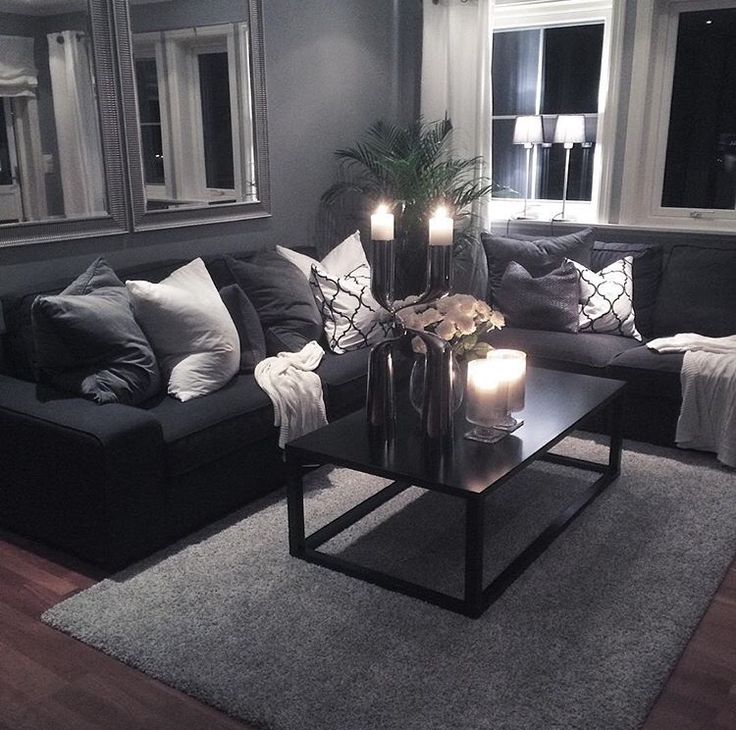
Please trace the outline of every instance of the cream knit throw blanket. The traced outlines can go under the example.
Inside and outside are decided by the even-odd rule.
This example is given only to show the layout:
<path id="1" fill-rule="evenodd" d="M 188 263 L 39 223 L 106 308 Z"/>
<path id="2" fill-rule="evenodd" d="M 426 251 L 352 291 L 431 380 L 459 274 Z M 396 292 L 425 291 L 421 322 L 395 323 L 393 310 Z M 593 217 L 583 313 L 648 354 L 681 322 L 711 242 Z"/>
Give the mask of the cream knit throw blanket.
<path id="1" fill-rule="evenodd" d="M 315 341 L 311 341 L 298 352 L 281 352 L 277 356 L 266 358 L 257 365 L 254 374 L 257 383 L 267 394 L 273 403 L 274 413 L 274 425 L 280 428 L 279 437 L 279 445 L 282 449 L 287 442 L 318 428 L 327 423 L 321 380 L 314 371 L 319 365 L 324 355 L 324 349 Z"/>
<path id="2" fill-rule="evenodd" d="M 681 373 L 681 381 L 683 398 L 676 434 L 676 443 L 681 447 L 715 452 L 719 461 L 736 469 L 736 336 L 711 338 L 685 332 L 670 338 L 661 338 L 648 343 L 646 346 L 659 352 L 685 352 Z"/>

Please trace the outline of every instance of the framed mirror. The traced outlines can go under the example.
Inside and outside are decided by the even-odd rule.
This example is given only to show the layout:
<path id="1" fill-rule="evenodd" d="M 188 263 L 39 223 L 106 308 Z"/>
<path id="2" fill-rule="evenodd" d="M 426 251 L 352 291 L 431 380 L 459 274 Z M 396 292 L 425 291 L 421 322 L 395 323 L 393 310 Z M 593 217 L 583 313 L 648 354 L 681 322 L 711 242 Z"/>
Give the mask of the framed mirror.
<path id="1" fill-rule="evenodd" d="M 124 232 L 129 229 L 129 207 L 123 172 L 122 133 L 119 123 L 110 7 L 105 0 L 0 0 L 0 246 Z"/>
<path id="2" fill-rule="evenodd" d="M 118 28 L 127 25 L 128 33 L 119 32 L 121 47 L 121 77 L 135 229 L 158 228 L 266 216 L 270 209 L 261 11 L 259 0 L 128 0 L 126 16 L 118 19 Z"/>

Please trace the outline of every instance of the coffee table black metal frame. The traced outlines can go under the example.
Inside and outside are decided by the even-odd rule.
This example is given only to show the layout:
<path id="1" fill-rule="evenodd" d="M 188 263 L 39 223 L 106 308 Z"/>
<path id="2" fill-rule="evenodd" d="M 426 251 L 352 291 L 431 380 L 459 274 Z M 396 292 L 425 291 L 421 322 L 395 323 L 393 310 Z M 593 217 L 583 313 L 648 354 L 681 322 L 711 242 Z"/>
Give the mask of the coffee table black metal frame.
<path id="1" fill-rule="evenodd" d="M 468 446 L 471 442 L 462 439 L 462 432 L 468 428 L 459 412 L 456 425 L 455 451 L 448 454 L 426 453 L 421 461 L 412 464 L 409 457 L 424 446 L 410 437 L 391 446 L 370 442 L 364 411 L 349 415 L 287 445 L 289 550 L 291 555 L 476 619 L 507 589 L 619 474 L 622 448 L 621 425 L 624 382 L 530 368 L 525 418 L 527 423 L 514 435 L 496 444 Z M 321 546 L 399 494 L 411 485 L 455 495 L 465 500 L 465 586 L 463 598 L 437 591 L 319 550 Z M 485 497 L 536 459 L 598 473 L 598 478 L 559 513 L 537 537 L 488 585 L 483 586 L 484 507 Z M 311 534 L 305 535 L 303 476 L 305 471 L 319 463 L 329 463 L 396 480 L 389 485 Z M 604 464 L 548 452 L 579 425 L 584 418 L 602 409 L 608 409 L 610 428 L 608 461 Z M 453 461 L 470 455 L 483 462 L 477 476 L 470 467 L 471 479 L 467 479 L 466 470 Z M 525 439 L 524 429 L 540 418 L 551 421 L 547 434 L 543 428 Z M 570 404 L 570 394 L 582 387 L 588 392 L 582 403 Z M 494 479 L 484 486 L 475 483 L 476 476 L 483 477 L 484 468 Z M 546 414 L 537 411 L 556 402 L 558 413 Z M 549 388 L 557 388 L 558 397 L 551 396 Z M 411 428 L 411 417 L 410 413 L 404 428 Z M 501 466 L 494 470 L 494 455 Z"/>

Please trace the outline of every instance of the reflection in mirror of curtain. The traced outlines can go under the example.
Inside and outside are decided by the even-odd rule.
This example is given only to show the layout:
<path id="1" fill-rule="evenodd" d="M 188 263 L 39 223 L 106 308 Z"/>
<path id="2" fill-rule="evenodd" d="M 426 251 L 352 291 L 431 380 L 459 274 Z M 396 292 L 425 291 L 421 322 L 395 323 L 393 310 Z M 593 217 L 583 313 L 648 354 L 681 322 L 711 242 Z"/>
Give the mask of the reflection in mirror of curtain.
<path id="1" fill-rule="evenodd" d="M 256 178 L 248 6 L 245 0 L 176 1 L 132 0 L 131 20 L 142 166 L 148 211 L 259 201 Z"/>
<path id="2" fill-rule="evenodd" d="M 104 216 L 107 210 L 105 179 L 92 50 L 86 3 L 79 0 L 0 0 L 0 225 Z"/>

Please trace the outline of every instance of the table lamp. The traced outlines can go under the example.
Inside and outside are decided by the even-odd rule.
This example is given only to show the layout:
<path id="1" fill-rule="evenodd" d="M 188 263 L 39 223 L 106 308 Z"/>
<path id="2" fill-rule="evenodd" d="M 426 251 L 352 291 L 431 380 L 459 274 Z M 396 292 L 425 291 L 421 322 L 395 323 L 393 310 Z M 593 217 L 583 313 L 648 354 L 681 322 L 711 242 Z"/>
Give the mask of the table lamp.
<path id="1" fill-rule="evenodd" d="M 557 119 L 553 142 L 563 144 L 566 152 L 564 175 L 562 208 L 562 212 L 554 216 L 553 220 L 565 221 L 566 203 L 567 192 L 569 177 L 570 156 L 573 145 L 577 143 L 581 144 L 586 141 L 585 132 L 585 119 L 584 115 L 560 115 Z"/>
<path id="2" fill-rule="evenodd" d="M 527 210 L 529 192 L 531 161 L 531 152 L 535 144 L 541 144 L 545 141 L 544 137 L 542 119 L 541 115 L 518 116 L 515 121 L 513 140 L 513 144 L 518 145 L 523 145 L 526 152 L 526 172 L 524 192 L 524 208 L 522 214 L 515 217 L 519 220 L 524 220 L 528 219 Z"/>

